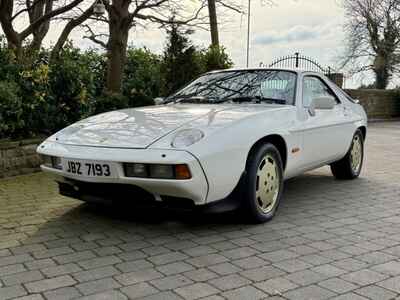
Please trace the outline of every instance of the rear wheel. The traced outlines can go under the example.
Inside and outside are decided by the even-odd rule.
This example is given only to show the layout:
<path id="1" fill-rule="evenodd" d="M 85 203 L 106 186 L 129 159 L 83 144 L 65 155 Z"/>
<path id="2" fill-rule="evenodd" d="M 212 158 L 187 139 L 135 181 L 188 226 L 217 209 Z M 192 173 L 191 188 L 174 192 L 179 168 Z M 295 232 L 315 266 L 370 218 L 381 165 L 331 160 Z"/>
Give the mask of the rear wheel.
<path id="1" fill-rule="evenodd" d="M 340 160 L 331 164 L 331 170 L 336 179 L 355 179 L 360 175 L 363 163 L 364 155 L 364 144 L 363 135 L 361 131 L 357 130 L 353 137 L 352 143 L 350 148 L 346 155 Z"/>
<path id="2" fill-rule="evenodd" d="M 249 157 L 246 169 L 246 183 L 244 187 L 244 191 L 245 197 L 243 205 L 244 212 L 252 222 L 261 223 L 270 220 L 274 215 L 278 207 L 280 201 L 283 185 L 283 168 L 280 153 L 274 145 L 268 143 L 262 145 L 255 150 Z"/>

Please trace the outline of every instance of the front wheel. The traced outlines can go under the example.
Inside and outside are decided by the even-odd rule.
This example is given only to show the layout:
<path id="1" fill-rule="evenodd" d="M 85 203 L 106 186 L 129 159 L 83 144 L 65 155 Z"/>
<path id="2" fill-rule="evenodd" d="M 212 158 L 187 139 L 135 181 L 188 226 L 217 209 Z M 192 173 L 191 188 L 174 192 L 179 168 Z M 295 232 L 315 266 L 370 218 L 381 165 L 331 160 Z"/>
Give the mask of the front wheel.
<path id="1" fill-rule="evenodd" d="M 268 143 L 262 145 L 250 154 L 247 164 L 246 171 L 246 183 L 244 187 L 244 193 L 245 197 L 243 205 L 244 212 L 251 222 L 261 223 L 270 220 L 274 215 L 280 202 L 283 186 L 283 166 L 280 154 L 276 147 L 273 145 Z"/>
<path id="2" fill-rule="evenodd" d="M 331 170 L 336 179 L 355 179 L 360 175 L 363 163 L 364 155 L 364 144 L 363 135 L 361 131 L 357 130 L 353 137 L 352 143 L 350 148 L 346 155 L 340 160 L 331 164 Z"/>

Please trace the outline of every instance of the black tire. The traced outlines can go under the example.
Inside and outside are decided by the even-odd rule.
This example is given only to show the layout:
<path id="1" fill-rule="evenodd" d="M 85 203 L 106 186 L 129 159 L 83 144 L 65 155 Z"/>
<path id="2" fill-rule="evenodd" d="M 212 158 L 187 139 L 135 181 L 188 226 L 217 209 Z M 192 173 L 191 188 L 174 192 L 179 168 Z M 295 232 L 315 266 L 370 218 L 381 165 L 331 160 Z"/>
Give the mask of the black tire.
<path id="1" fill-rule="evenodd" d="M 262 223 L 268 221 L 274 216 L 279 204 L 283 187 L 283 166 L 281 157 L 279 152 L 275 146 L 269 143 L 261 145 L 253 151 L 250 154 L 247 162 L 245 183 L 243 187 L 243 192 L 244 196 L 242 210 L 248 220 L 253 223 Z M 274 200 L 268 208 L 268 211 L 263 211 L 260 204 L 260 197 L 257 197 L 257 192 L 260 193 L 260 187 L 258 184 L 260 180 L 260 176 L 257 174 L 260 169 L 260 173 L 263 169 L 262 163 L 266 164 L 265 160 L 269 155 L 269 166 L 274 165 L 279 182 L 274 181 L 273 177 L 270 184 L 273 186 L 267 186 L 267 182 L 264 187 L 274 189 L 273 195 L 278 195 L 273 197 Z"/>
<path id="2" fill-rule="evenodd" d="M 359 129 L 355 132 L 350 148 L 344 157 L 340 160 L 335 162 L 330 165 L 332 173 L 336 179 L 345 180 L 350 180 L 359 177 L 362 168 L 364 157 L 364 140 L 362 132 Z M 360 141 L 361 151 L 361 159 L 359 165 L 356 167 L 352 166 L 353 157 L 352 156 L 352 151 L 358 141 Z"/>

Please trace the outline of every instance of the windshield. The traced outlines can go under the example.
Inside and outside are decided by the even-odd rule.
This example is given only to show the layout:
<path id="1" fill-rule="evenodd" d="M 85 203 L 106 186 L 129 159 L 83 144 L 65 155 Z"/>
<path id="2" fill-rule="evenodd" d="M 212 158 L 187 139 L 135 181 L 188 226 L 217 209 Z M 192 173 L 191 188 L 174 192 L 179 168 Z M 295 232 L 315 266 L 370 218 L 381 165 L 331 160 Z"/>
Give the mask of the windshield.
<path id="1" fill-rule="evenodd" d="M 253 103 L 267 102 L 290 105 L 294 104 L 296 80 L 296 74 L 288 71 L 274 70 L 239 70 L 237 71 L 226 71 L 206 74 L 200 77 L 181 90 L 166 99 L 168 103 L 169 101 L 183 102 L 203 102 L 210 103 L 233 102 L 255 102 Z"/>

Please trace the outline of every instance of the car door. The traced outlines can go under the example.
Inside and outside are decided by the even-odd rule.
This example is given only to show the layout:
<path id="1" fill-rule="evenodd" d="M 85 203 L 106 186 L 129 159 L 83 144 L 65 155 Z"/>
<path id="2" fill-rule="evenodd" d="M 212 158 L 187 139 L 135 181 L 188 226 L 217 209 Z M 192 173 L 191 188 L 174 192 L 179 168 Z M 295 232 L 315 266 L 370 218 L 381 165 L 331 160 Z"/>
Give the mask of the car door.
<path id="1" fill-rule="evenodd" d="M 322 78 L 316 75 L 305 75 L 302 81 L 302 107 L 305 117 L 302 124 L 303 138 L 303 161 L 305 169 L 316 167 L 333 161 L 340 158 L 347 150 L 347 140 L 345 136 L 349 135 L 349 131 L 353 129 L 349 121 L 345 109 L 339 98 Z M 313 98 L 322 96 L 333 96 L 337 102 L 333 109 L 319 109 L 315 110 L 315 116 L 309 112 L 309 107 Z"/>

